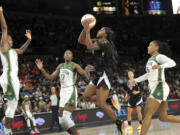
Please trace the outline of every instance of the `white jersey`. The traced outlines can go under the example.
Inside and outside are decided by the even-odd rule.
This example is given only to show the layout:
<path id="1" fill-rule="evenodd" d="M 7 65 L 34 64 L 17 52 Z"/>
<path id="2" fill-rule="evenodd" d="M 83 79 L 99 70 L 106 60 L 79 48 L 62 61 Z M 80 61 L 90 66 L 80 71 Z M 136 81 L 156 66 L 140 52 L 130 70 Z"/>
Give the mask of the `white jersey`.
<path id="1" fill-rule="evenodd" d="M 25 106 L 25 110 L 26 112 L 30 112 L 30 103 L 31 105 L 30 101 L 23 101 L 23 103 Z"/>
<path id="2" fill-rule="evenodd" d="M 150 58 L 149 59 L 146 65 L 146 71 L 147 73 L 140 77 L 134 80 L 137 82 L 141 82 L 147 80 L 149 81 L 149 83 L 158 81 L 161 82 L 165 82 L 165 74 L 164 72 L 165 68 L 170 68 L 175 66 L 177 64 L 174 62 L 175 61 L 171 59 L 164 55 L 160 54 L 157 54 L 155 55 Z M 160 65 L 161 68 L 159 69 L 152 70 L 154 69 L 151 68 L 155 65 Z"/>
<path id="3" fill-rule="evenodd" d="M 62 64 L 60 68 L 60 75 L 59 73 L 61 87 L 63 87 L 63 88 L 75 85 L 76 81 L 77 72 L 73 69 L 73 67 L 75 63 L 73 62 L 68 66 L 66 66 L 65 63 Z"/>
<path id="4" fill-rule="evenodd" d="M 4 53 L 3 54 L 0 50 L 0 54 L 3 68 L 3 74 L 13 73 L 11 74 L 16 75 L 18 75 L 18 56 L 15 50 L 13 49 L 9 49 L 9 51 Z"/>
<path id="5" fill-rule="evenodd" d="M 17 101 L 19 98 L 20 84 L 18 76 L 18 57 L 17 52 L 13 49 L 10 48 L 7 52 L 3 53 L 0 50 L 0 54 L 3 68 L 3 73 L 0 77 L 0 82 L 1 86 L 3 89 L 4 97 L 8 99 L 9 100 L 11 100 L 15 98 Z"/>

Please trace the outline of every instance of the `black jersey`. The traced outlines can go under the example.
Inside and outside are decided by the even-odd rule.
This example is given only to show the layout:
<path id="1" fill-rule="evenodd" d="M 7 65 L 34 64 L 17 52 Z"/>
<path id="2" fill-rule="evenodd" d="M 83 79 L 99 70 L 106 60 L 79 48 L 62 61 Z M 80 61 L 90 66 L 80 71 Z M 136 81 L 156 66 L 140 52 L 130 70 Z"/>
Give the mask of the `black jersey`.
<path id="1" fill-rule="evenodd" d="M 94 64 L 96 71 L 101 71 L 107 69 L 111 70 L 109 69 L 115 70 L 117 66 L 117 50 L 116 52 L 114 44 L 109 41 L 106 39 L 95 39 L 94 42 L 96 42 L 98 45 L 100 49 L 101 50 L 95 51 L 94 52 Z"/>
<path id="2" fill-rule="evenodd" d="M 137 102 L 141 100 L 141 91 L 138 85 L 136 84 L 132 87 L 132 91 L 129 87 L 129 81 L 128 83 L 127 86 L 128 84 L 127 91 L 127 92 L 130 98 L 129 97 L 129 101 L 130 103 L 135 105 Z M 140 93 L 135 95 L 132 93 L 135 91 L 140 91 Z"/>

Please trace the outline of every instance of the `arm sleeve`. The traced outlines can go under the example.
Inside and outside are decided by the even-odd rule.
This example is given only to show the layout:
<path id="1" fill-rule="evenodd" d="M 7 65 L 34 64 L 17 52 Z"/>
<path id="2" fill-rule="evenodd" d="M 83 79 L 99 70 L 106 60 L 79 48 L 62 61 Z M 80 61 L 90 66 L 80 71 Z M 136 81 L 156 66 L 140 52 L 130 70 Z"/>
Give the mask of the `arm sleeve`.
<path id="1" fill-rule="evenodd" d="M 156 59 L 159 64 L 160 64 L 161 68 L 170 68 L 176 66 L 176 65 L 175 61 L 168 57 L 164 55 L 162 55 L 160 54 Z"/>
<path id="2" fill-rule="evenodd" d="M 145 74 L 135 79 L 134 79 L 136 83 L 137 83 L 147 80 L 149 75 L 150 74 L 146 73 Z"/>

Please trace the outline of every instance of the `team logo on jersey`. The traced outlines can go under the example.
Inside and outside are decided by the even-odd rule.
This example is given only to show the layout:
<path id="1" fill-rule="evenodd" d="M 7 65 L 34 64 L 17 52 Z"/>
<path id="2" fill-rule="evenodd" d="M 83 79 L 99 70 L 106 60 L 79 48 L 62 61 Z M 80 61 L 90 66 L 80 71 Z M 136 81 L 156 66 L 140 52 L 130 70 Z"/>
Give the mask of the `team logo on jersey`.
<path id="1" fill-rule="evenodd" d="M 8 96 L 12 96 L 12 93 L 10 92 L 8 92 Z"/>
<path id="2" fill-rule="evenodd" d="M 159 92 L 158 91 L 157 96 L 161 96 L 161 93 Z"/>

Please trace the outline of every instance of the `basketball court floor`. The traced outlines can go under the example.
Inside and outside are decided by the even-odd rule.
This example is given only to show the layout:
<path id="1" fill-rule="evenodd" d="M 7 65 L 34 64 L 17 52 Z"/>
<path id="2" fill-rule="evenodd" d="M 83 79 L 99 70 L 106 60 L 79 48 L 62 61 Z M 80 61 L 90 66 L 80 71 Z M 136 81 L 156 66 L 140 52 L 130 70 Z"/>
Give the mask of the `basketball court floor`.
<path id="1" fill-rule="evenodd" d="M 158 119 L 153 119 L 152 122 L 151 129 L 150 127 L 148 134 L 146 135 L 180 135 L 180 124 L 176 124 L 160 122 Z M 118 133 L 115 125 L 113 124 L 109 125 L 99 126 L 88 128 L 83 128 L 79 129 L 80 135 L 118 135 Z M 126 130 L 126 135 L 139 135 L 138 130 L 137 132 L 138 122 L 133 122 L 132 125 L 134 129 L 133 133 L 127 133 L 127 131 Z M 70 135 L 65 132 L 60 132 L 62 133 L 49 133 L 45 135 Z"/>

